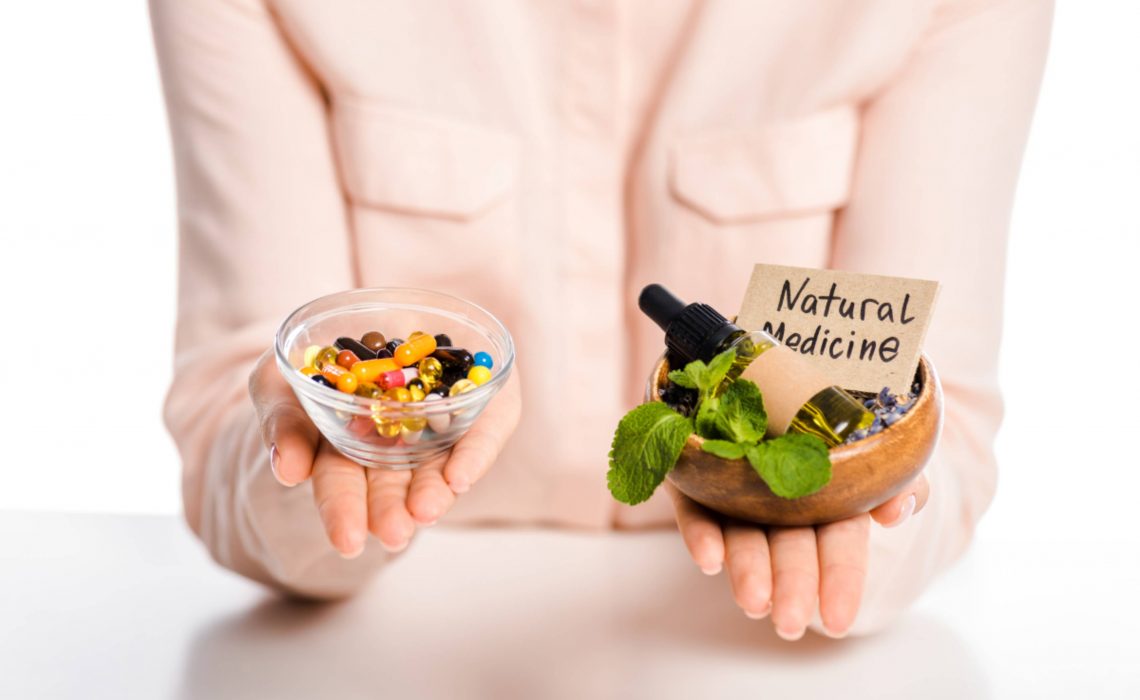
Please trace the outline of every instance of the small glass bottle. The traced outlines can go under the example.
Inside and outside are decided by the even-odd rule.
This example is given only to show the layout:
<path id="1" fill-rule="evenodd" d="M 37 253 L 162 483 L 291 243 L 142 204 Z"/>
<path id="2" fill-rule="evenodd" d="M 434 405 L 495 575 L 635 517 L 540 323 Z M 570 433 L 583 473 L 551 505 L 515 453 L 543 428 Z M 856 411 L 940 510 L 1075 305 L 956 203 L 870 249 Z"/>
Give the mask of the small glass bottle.
<path id="1" fill-rule="evenodd" d="M 768 416 L 768 434 L 778 435 L 789 431 L 816 435 L 830 447 L 842 444 L 852 432 L 870 426 L 875 417 L 861 403 L 841 388 L 832 384 L 813 364 L 763 331 L 741 329 L 707 304 L 686 304 L 660 285 L 652 284 L 644 288 L 639 298 L 639 307 L 664 330 L 667 347 L 686 362 L 698 359 L 707 362 L 727 349 L 735 349 L 737 358 L 725 382 L 741 377 L 755 382 L 761 391 Z"/>

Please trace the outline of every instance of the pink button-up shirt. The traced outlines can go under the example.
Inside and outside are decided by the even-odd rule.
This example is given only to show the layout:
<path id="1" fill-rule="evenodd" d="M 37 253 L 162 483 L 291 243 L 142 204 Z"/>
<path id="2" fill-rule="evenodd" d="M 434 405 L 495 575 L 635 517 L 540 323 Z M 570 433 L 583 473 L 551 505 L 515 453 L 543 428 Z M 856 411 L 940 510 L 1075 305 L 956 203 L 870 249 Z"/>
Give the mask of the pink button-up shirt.
<path id="1" fill-rule="evenodd" d="M 868 582 L 853 634 L 883 626 L 963 551 L 994 494 L 997 473 L 992 447 L 1003 409 L 996 380 L 1008 215 L 1047 44 L 1052 3 L 1041 0 L 624 0 L 379 3 L 359 0 L 151 0 L 177 168 L 181 257 L 176 369 L 165 418 L 183 456 L 188 513 L 213 555 L 227 567 L 282 588 L 318 594 L 352 591 L 390 557 L 372 542 L 360 559 L 343 561 L 326 542 L 308 486 L 287 490 L 272 479 L 246 388 L 248 372 L 286 313 L 315 296 L 355 286 L 412 286 L 438 289 L 473 300 L 500 316 L 516 337 L 524 406 L 523 422 L 493 470 L 445 516 L 450 523 L 532 523 L 593 529 L 670 525 L 673 515 L 663 492 L 636 509 L 616 504 L 605 487 L 606 457 L 615 423 L 640 398 L 649 368 L 663 346 L 661 332 L 635 309 L 637 290 L 652 280 L 734 314 L 755 261 L 837 268 L 940 280 L 943 286 L 925 349 L 941 371 L 947 416 L 941 444 L 927 470 L 932 496 L 924 511 L 897 529 L 872 528 Z"/>

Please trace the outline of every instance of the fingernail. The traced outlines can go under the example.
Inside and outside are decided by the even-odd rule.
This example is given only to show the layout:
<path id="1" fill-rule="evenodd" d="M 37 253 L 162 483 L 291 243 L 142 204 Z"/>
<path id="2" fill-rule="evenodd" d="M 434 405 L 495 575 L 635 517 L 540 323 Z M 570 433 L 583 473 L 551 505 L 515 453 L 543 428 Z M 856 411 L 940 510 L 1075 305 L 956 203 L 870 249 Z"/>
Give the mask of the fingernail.
<path id="1" fill-rule="evenodd" d="M 351 535 L 352 544 L 355 546 L 347 552 L 340 552 L 341 557 L 345 559 L 354 559 L 358 557 L 363 553 L 365 546 L 365 536 L 358 534 Z"/>
<path id="2" fill-rule="evenodd" d="M 701 567 L 701 571 L 706 575 L 710 576 L 714 576 L 720 573 L 722 569 L 722 563 L 717 562 L 714 566 Z"/>
<path id="3" fill-rule="evenodd" d="M 899 515 L 894 522 L 891 523 L 889 527 L 897 527 L 907 520 L 913 512 L 916 505 L 916 496 L 912 493 L 904 504 Z"/>
<path id="4" fill-rule="evenodd" d="M 824 634 L 829 637 L 835 639 L 840 639 L 844 638 L 848 634 L 848 630 L 844 630 L 840 632 L 834 632 L 824 624 L 822 628 Z"/>
<path id="5" fill-rule="evenodd" d="M 271 469 L 276 480 L 281 484 L 287 487 L 291 487 L 296 485 L 284 479 L 283 479 L 279 473 L 278 469 L 280 458 L 279 452 L 275 443 L 270 446 L 269 454 Z"/>
<path id="6" fill-rule="evenodd" d="M 772 607 L 771 601 L 770 600 L 760 612 L 745 611 L 745 615 L 749 618 L 754 620 L 758 620 L 766 618 L 770 612 Z"/>
<path id="7" fill-rule="evenodd" d="M 392 553 L 398 553 L 404 550 L 408 545 L 409 541 L 407 540 L 402 541 L 399 545 L 393 546 L 388 544 L 382 540 L 380 540 L 380 544 L 387 552 Z"/>
<path id="8" fill-rule="evenodd" d="M 776 630 L 778 636 L 787 641 L 797 641 L 805 635 L 806 628 L 802 627 L 794 632 L 789 632 L 777 627 Z"/>
<path id="9" fill-rule="evenodd" d="M 465 479 L 459 478 L 455 478 L 448 483 L 454 493 L 459 494 L 467 492 L 471 486 Z"/>

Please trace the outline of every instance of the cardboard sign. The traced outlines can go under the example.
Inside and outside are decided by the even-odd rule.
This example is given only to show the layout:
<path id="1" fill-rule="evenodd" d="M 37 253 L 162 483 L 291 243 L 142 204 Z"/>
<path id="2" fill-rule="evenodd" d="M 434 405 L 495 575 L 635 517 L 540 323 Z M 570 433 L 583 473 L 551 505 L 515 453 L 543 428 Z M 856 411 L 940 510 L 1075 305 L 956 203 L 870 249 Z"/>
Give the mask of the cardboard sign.
<path id="1" fill-rule="evenodd" d="M 939 288 L 939 282 L 832 270 L 756 264 L 736 324 L 747 330 L 765 330 L 783 344 L 814 362 L 837 385 L 847 389 L 877 392 L 886 386 L 895 394 L 905 394 L 910 390 Z"/>

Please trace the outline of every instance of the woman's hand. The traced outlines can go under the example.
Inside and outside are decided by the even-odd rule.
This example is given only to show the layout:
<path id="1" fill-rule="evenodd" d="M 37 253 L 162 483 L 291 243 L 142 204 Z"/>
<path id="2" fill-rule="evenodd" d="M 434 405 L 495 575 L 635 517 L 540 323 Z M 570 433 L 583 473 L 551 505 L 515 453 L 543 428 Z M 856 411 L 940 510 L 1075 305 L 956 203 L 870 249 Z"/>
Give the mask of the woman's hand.
<path id="1" fill-rule="evenodd" d="M 338 453 L 320 434 L 277 369 L 272 350 L 262 355 L 250 378 L 250 392 L 259 417 L 262 437 L 270 453 L 270 463 L 278 482 L 290 487 L 312 478 L 314 499 L 330 542 L 346 558 L 356 557 L 363 551 L 368 532 L 372 533 L 389 552 L 403 551 L 419 526 L 430 526 L 450 508 L 458 494 L 464 493 L 489 469 L 519 421 L 521 402 L 517 374 L 512 375 L 465 435 L 448 453 L 413 470 L 366 469 Z"/>
<path id="2" fill-rule="evenodd" d="M 817 600 L 823 625 L 831 636 L 843 636 L 855 619 L 860 604 L 867 565 L 870 519 L 891 528 L 922 509 L 929 496 L 929 483 L 922 474 L 905 487 L 901 493 L 867 513 L 817 527 L 764 527 L 718 516 L 680 493 L 670 482 L 665 485 L 673 499 L 678 526 L 691 557 L 706 574 L 715 575 L 727 563 L 734 598 L 747 616 L 758 620 L 770 614 L 777 633 L 787 641 L 801 638 L 814 614 Z"/>

